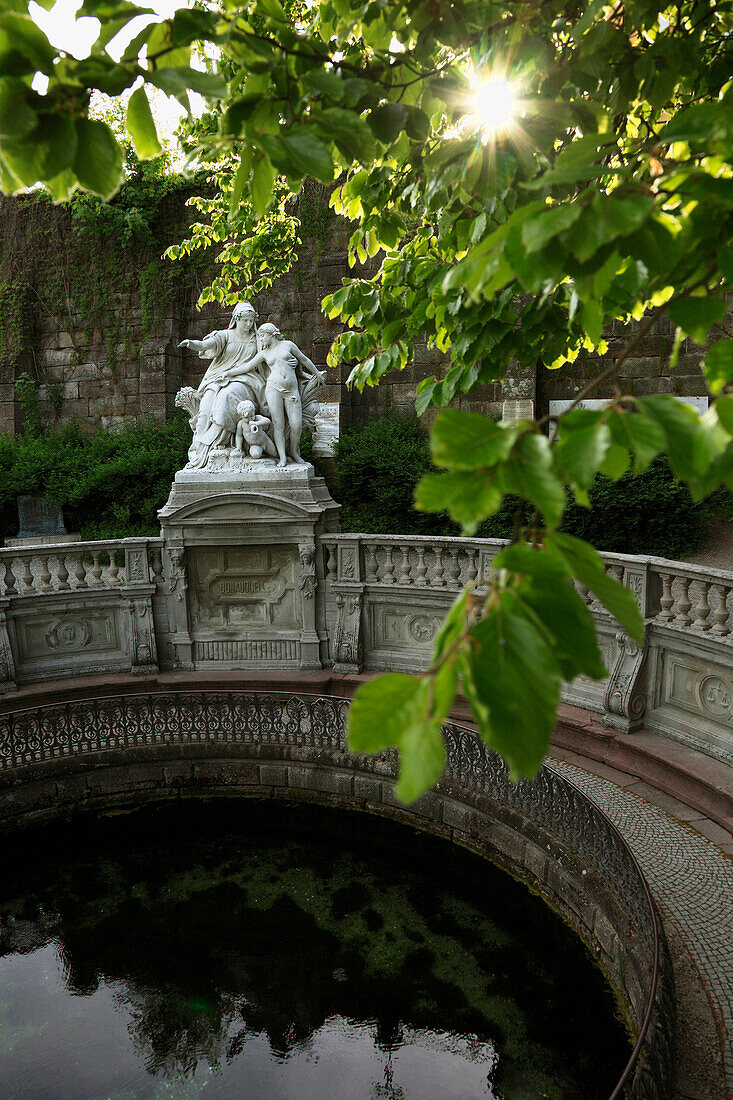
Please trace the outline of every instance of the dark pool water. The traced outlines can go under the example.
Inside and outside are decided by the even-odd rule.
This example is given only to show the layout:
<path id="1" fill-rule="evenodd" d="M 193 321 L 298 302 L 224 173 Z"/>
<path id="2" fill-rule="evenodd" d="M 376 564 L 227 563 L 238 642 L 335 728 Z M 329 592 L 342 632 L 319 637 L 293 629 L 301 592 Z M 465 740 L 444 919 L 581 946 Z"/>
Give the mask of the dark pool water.
<path id="1" fill-rule="evenodd" d="M 0 1097 L 4 1100 L 157 1100 L 196 1097 L 240 1100 L 493 1098 L 504 1100 L 606 1100 L 628 1057 L 629 1046 L 607 986 L 580 942 L 540 900 L 491 865 L 453 846 L 359 814 L 260 802 L 153 809 L 27 832 L 5 844 L 0 864 Z"/>

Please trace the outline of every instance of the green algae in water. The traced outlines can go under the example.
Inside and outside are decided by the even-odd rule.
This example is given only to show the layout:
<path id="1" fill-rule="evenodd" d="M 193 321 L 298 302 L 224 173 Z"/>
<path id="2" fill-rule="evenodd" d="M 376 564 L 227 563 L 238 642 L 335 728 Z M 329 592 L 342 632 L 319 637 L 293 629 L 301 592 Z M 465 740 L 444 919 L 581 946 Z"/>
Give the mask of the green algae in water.
<path id="1" fill-rule="evenodd" d="M 124 818 L 82 819 L 77 824 L 26 834 L 4 862 L 0 898 L 0 1078 L 3 1100 L 159 1100 L 163 1098 L 401 1098 L 489 1097 L 495 1100 L 606 1100 L 630 1052 L 610 991 L 582 945 L 542 901 L 493 866 L 446 843 L 376 819 L 308 807 L 242 802 L 149 809 Z"/>

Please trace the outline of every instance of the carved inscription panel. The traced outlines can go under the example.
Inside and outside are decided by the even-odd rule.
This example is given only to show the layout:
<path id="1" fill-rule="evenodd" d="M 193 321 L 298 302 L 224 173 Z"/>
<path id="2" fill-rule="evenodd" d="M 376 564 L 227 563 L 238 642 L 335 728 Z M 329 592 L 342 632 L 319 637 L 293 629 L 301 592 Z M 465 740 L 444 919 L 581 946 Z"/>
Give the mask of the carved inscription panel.
<path id="1" fill-rule="evenodd" d="M 298 586 L 298 547 L 256 547 L 196 548 L 188 551 L 188 575 L 190 579 L 192 625 L 208 631 L 220 629 L 229 632 L 240 632 L 244 629 L 260 630 L 277 629 L 298 631 L 301 627 L 301 601 Z"/>

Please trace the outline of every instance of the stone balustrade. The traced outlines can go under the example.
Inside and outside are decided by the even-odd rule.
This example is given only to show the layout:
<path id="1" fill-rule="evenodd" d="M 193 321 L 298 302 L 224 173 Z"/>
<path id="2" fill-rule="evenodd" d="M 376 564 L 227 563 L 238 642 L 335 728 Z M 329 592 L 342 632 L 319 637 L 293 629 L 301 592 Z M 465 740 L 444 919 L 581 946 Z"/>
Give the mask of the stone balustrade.
<path id="1" fill-rule="evenodd" d="M 163 580 L 162 539 L 134 538 L 120 540 L 49 544 L 0 550 L 0 692 L 13 691 L 19 684 L 93 672 L 120 671 L 152 672 L 158 670 L 156 636 L 153 619 L 153 596 Z"/>
<path id="2" fill-rule="evenodd" d="M 102 587 L 124 586 L 128 583 L 160 583 L 163 575 L 162 553 L 163 539 L 129 538 L 109 541 L 83 541 L 72 543 L 46 544 L 37 547 L 9 548 L 0 551 L 0 595 L 11 597 L 94 589 Z"/>
<path id="3" fill-rule="evenodd" d="M 260 527 L 255 538 L 225 522 L 211 534 L 186 512 L 196 538 L 186 536 L 183 521 L 162 537 L 11 548 L 0 551 L 0 688 L 7 693 L 20 684 L 92 672 L 208 668 L 333 668 L 337 672 L 392 670 L 415 672 L 427 667 L 436 634 L 451 603 L 466 584 L 487 584 L 501 540 L 336 533 L 325 530 L 313 537 L 284 535 L 276 545 Z M 685 743 L 724 762 L 733 763 L 733 574 L 658 558 L 603 553 L 607 573 L 634 592 L 646 625 L 645 644 L 638 647 L 587 591 L 580 590 L 595 618 L 608 678 L 600 683 L 580 677 L 565 687 L 564 700 L 597 712 L 604 723 L 628 733 L 645 728 Z"/>

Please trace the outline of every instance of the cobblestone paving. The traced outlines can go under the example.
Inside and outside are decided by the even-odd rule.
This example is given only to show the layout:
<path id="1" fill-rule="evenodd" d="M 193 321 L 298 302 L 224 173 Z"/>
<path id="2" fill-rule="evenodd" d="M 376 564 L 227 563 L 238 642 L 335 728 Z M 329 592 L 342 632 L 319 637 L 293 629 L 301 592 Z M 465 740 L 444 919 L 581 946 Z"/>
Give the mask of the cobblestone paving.
<path id="1" fill-rule="evenodd" d="M 674 924 L 694 961 L 713 1002 L 717 1019 L 724 1032 L 723 1060 L 728 1093 L 733 1097 L 733 860 L 692 828 L 636 795 L 564 761 L 553 760 L 551 765 L 593 799 L 618 828 L 638 859 L 661 911 Z"/>

